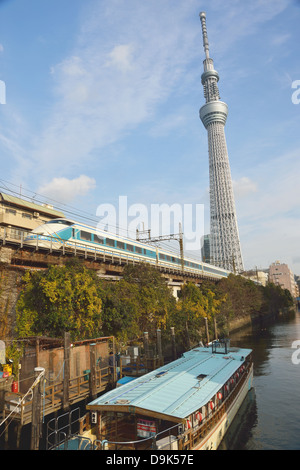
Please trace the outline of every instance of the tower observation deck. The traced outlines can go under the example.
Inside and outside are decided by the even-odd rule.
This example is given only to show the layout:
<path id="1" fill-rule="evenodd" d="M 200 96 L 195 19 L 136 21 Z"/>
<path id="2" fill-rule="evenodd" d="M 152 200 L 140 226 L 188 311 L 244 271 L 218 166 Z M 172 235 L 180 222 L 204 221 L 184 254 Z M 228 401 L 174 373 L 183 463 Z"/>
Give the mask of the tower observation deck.
<path id="1" fill-rule="evenodd" d="M 212 264 L 231 270 L 238 272 L 244 271 L 240 244 L 231 175 L 224 128 L 228 113 L 228 105 L 220 100 L 218 85 L 219 77 L 218 73 L 214 68 L 213 60 L 209 55 L 209 46 L 206 25 L 206 15 L 203 11 L 199 14 L 202 28 L 203 44 L 205 54 L 205 58 L 203 62 L 204 67 L 204 71 L 201 77 L 206 102 L 200 109 L 199 115 L 201 120 L 207 131 L 208 136 L 209 169 L 210 191 L 210 255 Z"/>

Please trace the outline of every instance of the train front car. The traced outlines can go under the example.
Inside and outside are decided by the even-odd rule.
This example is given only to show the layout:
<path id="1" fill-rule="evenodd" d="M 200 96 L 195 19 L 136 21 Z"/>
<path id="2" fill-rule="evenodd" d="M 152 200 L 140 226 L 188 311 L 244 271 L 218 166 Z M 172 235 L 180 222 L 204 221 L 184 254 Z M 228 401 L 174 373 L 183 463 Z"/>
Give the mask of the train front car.
<path id="1" fill-rule="evenodd" d="M 49 221 L 48 221 L 31 231 L 29 235 L 25 238 L 24 242 L 28 245 L 35 246 L 41 248 L 45 248 L 58 249 L 62 247 L 64 241 L 69 239 L 72 235 L 72 227 L 75 223 L 73 221 L 65 219 L 54 219 Z"/>

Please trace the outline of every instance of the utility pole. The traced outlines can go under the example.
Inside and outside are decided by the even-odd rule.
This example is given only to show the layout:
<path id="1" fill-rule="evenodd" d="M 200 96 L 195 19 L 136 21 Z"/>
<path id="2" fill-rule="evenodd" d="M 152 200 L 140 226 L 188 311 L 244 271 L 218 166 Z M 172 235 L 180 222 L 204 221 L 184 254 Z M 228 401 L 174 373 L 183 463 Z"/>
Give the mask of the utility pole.
<path id="1" fill-rule="evenodd" d="M 145 231 L 140 231 L 136 228 L 136 240 L 145 243 L 157 243 L 163 241 L 177 240 L 179 242 L 181 266 L 182 272 L 184 271 L 184 256 L 183 239 L 183 235 L 181 225 L 181 223 L 179 223 L 179 233 L 177 234 L 164 235 L 164 236 L 151 237 L 151 231 L 150 229 Z M 145 238 L 140 238 L 140 235 L 146 233 L 149 235 Z"/>

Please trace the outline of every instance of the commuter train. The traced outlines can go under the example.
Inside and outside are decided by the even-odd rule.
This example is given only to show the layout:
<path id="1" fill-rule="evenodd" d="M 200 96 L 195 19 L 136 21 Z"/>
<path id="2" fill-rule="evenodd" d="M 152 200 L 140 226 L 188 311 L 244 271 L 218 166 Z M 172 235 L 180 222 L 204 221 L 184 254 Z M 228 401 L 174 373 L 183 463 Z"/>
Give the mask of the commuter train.
<path id="1" fill-rule="evenodd" d="M 58 249 L 63 247 L 68 249 L 90 251 L 95 254 L 113 256 L 130 261 L 145 262 L 161 267 L 172 268 L 180 272 L 182 268 L 182 262 L 180 256 L 162 249 L 153 247 L 145 243 L 116 235 L 87 225 L 63 218 L 58 218 L 46 222 L 42 225 L 34 229 L 25 239 L 24 243 L 42 248 L 47 248 Z M 184 257 L 184 271 L 196 274 L 203 274 L 211 277 L 218 278 L 226 277 L 231 273 L 221 268 L 186 257 Z"/>

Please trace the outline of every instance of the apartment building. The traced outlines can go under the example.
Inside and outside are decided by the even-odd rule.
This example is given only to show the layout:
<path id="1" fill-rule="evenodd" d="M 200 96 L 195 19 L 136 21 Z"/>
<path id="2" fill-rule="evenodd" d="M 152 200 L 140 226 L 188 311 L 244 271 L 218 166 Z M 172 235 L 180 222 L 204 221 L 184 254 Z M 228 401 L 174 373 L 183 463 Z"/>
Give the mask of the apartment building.
<path id="1" fill-rule="evenodd" d="M 298 287 L 295 281 L 294 275 L 287 265 L 288 264 L 280 263 L 280 261 L 276 261 L 270 266 L 269 271 L 269 281 L 284 288 L 289 290 L 294 298 L 298 296 Z"/>
<path id="2" fill-rule="evenodd" d="M 11 237 L 19 239 L 21 232 L 25 230 L 29 232 L 46 221 L 56 218 L 64 217 L 63 213 L 54 209 L 53 206 L 46 204 L 38 204 L 18 197 L 3 193 L 0 193 L 0 228 L 2 232 L 4 229 L 9 233 Z"/>

